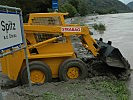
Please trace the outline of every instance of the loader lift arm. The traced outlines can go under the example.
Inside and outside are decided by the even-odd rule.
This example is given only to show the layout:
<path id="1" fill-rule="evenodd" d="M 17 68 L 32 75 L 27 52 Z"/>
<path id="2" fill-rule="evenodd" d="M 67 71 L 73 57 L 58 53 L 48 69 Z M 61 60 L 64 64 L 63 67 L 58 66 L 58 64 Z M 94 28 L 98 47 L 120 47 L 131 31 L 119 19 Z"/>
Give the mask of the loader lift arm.
<path id="1" fill-rule="evenodd" d="M 84 42 L 84 45 L 82 45 L 86 47 L 84 48 L 87 48 L 90 52 L 91 50 L 91 52 L 95 57 L 98 56 L 99 52 L 98 54 L 99 49 L 97 44 L 96 42 L 91 36 L 89 32 L 89 31 L 88 27 L 84 26 L 80 27 L 82 26 L 75 26 L 80 28 L 81 28 L 81 32 L 62 32 L 62 27 L 64 26 L 51 26 L 37 25 L 24 25 L 25 32 L 28 34 L 33 34 L 35 32 L 44 33 L 45 35 L 45 32 L 48 32 L 52 34 L 58 34 L 56 33 L 63 35 L 61 36 L 70 37 L 72 35 L 81 35 L 83 39 L 82 41 Z M 29 47 L 29 49 L 32 47 L 36 47 L 34 46 L 38 44 L 35 44 L 35 45 Z M 47 41 L 43 41 L 42 43 L 44 43 L 49 40 L 45 40 Z M 70 26 L 73 27 L 74 27 L 74 26 Z M 55 39 L 57 38 L 52 38 Z M 66 27 L 65 25 L 64 27 Z M 41 43 L 37 43 L 39 44 Z"/>

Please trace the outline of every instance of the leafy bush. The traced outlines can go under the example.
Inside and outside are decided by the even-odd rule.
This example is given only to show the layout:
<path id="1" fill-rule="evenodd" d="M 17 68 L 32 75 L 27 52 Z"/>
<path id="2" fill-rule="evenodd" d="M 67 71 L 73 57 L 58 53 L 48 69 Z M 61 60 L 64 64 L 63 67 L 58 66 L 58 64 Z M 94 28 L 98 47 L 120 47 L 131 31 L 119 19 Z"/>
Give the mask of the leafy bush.
<path id="1" fill-rule="evenodd" d="M 78 10 L 80 15 L 83 16 L 87 15 L 89 13 L 88 4 L 86 0 L 82 0 L 79 4 L 78 6 Z"/>
<path id="2" fill-rule="evenodd" d="M 68 3 L 63 4 L 60 8 L 60 11 L 65 13 L 68 12 L 69 14 L 68 18 L 69 17 L 74 17 L 75 14 L 77 14 L 77 11 L 75 7 Z"/>
<path id="3" fill-rule="evenodd" d="M 93 26 L 94 29 L 98 31 L 105 31 L 106 29 L 105 25 L 101 23 L 100 24 L 96 24 L 96 22 Z"/>

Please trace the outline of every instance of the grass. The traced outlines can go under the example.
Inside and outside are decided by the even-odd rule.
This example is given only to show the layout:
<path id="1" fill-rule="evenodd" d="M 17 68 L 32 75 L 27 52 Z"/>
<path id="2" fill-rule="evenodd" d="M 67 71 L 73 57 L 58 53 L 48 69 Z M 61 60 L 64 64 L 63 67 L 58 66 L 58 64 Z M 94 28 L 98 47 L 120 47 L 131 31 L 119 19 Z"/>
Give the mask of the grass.
<path id="1" fill-rule="evenodd" d="M 44 92 L 43 99 L 46 100 L 64 100 L 64 98 L 62 98 L 62 97 L 51 92 L 46 92 L 45 94 Z"/>
<path id="2" fill-rule="evenodd" d="M 75 100 L 79 99 L 82 100 L 86 100 L 87 96 L 88 98 L 88 93 L 92 93 L 93 95 L 92 94 L 91 98 L 90 97 L 90 94 L 89 97 L 91 100 L 92 99 L 97 100 L 115 100 L 113 99 L 118 100 L 129 100 L 129 92 L 125 82 L 124 81 L 112 80 L 90 80 L 92 81 L 88 84 L 89 83 L 76 83 L 70 84 L 62 83 L 64 84 L 62 88 L 64 92 L 60 93 L 58 93 L 58 89 L 55 93 L 55 90 L 53 90 L 50 92 L 45 92 L 43 96 L 43 99 L 46 100 L 67 100 L 65 99 L 71 100 Z M 87 92 L 84 92 L 85 91 Z"/>
<path id="3" fill-rule="evenodd" d="M 105 93 L 107 92 L 111 94 L 109 95 L 115 95 L 116 96 L 116 100 L 129 100 L 129 92 L 125 83 L 126 82 L 120 81 L 104 81 L 94 84 L 94 86 L 95 88 L 104 90 L 104 94 Z"/>

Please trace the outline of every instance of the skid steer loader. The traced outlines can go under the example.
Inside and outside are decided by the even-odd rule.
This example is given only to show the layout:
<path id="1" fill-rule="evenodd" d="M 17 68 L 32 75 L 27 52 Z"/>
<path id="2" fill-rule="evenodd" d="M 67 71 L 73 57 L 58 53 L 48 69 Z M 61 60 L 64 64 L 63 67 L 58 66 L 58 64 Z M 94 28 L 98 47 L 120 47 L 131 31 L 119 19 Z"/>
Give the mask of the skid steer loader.
<path id="1" fill-rule="evenodd" d="M 34 84 L 42 84 L 46 82 L 51 82 L 53 78 L 57 78 L 61 80 L 62 81 L 66 81 L 80 79 L 84 79 L 91 73 L 95 72 L 95 69 L 99 69 L 103 70 L 99 73 L 105 73 L 110 71 L 114 74 L 119 78 L 123 75 L 129 77 L 129 74 L 130 66 L 128 62 L 122 55 L 118 49 L 112 46 L 111 45 L 111 41 L 107 42 L 109 43 L 105 43 L 101 40 L 103 39 L 97 40 L 93 39 L 90 34 L 89 28 L 86 26 L 82 26 L 74 24 L 66 24 L 64 18 L 64 16 L 68 14 L 66 13 L 33 13 L 29 15 L 29 18 L 28 23 L 25 23 L 24 26 L 25 37 L 27 41 L 27 45 L 28 57 L 30 65 L 30 72 L 31 82 Z M 19 79 L 24 84 L 28 82 L 27 75 L 25 60 L 24 54 L 23 50 L 21 50 L 12 55 L 9 55 L 5 57 L 0 59 L 2 61 L 0 61 L 2 65 L 2 72 L 8 76 L 10 80 L 18 81 Z M 84 47 L 92 57 L 89 57 L 85 59 L 81 59 L 76 56 L 79 54 L 76 54 L 72 45 L 71 38 L 71 36 L 77 36 L 81 40 L 82 44 Z M 107 67 L 101 68 L 101 65 Z"/>

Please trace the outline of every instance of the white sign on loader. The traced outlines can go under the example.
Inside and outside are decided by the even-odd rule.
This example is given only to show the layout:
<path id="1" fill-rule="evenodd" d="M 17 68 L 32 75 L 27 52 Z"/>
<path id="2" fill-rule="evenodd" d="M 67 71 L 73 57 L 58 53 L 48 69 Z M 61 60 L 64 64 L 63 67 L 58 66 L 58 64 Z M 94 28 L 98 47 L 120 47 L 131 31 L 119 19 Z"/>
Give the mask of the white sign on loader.
<path id="1" fill-rule="evenodd" d="M 23 43 L 22 36 L 22 30 L 21 32 L 22 27 L 21 29 L 20 15 L 15 13 L 14 14 L 12 13 L 0 13 L 0 50 L 6 49 L 17 45 Z"/>

